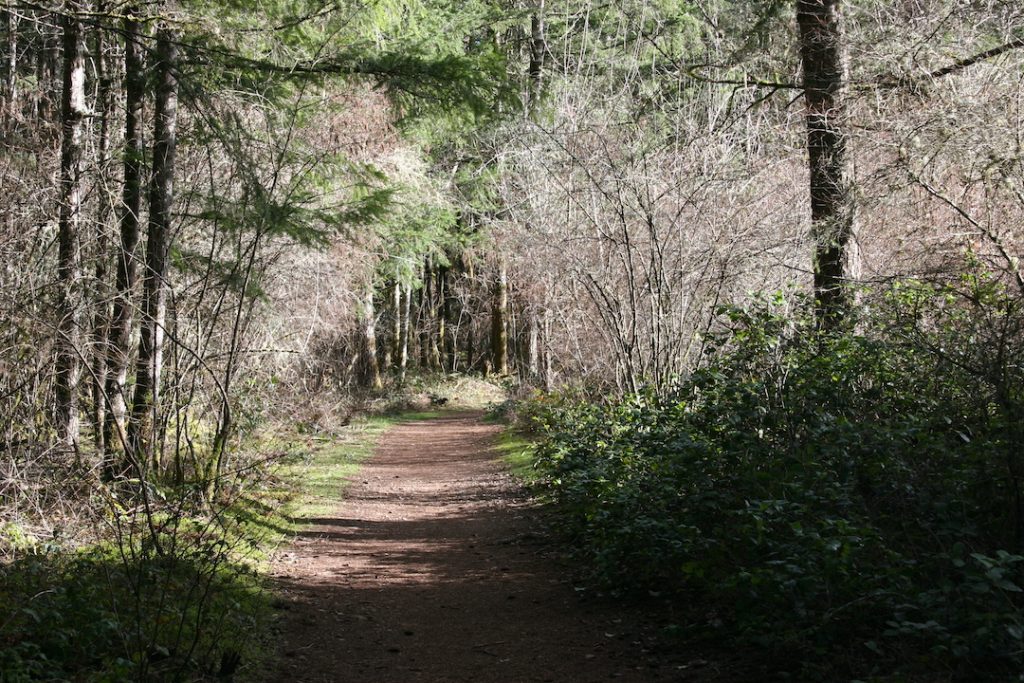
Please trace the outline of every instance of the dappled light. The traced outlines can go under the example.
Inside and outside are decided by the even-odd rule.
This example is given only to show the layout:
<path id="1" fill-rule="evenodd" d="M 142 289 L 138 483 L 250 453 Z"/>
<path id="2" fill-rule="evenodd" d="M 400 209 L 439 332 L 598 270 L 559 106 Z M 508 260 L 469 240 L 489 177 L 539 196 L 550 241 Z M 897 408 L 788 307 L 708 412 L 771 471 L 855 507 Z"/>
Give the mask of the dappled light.
<path id="1" fill-rule="evenodd" d="M 1024 11 L 1012 0 L 0 0 L 0 683 L 593 682 L 613 679 L 715 682 L 1024 683 Z"/>
<path id="2" fill-rule="evenodd" d="M 273 680 L 424 681 L 458 680 L 477 681 L 600 679 L 613 675 L 620 680 L 660 680 L 671 672 L 660 660 L 634 659 L 636 644 L 650 638 L 631 616 L 612 611 L 607 604 L 582 603 L 569 578 L 557 572 L 557 550 L 549 537 L 538 534 L 536 506 L 514 480 L 502 471 L 492 442 L 498 427 L 482 425 L 477 414 L 451 414 L 431 421 L 405 423 L 384 437 L 374 457 L 351 484 L 333 516 L 310 518 L 289 549 L 276 560 L 272 573 L 282 601 L 276 605 L 282 615 L 283 661 Z"/>

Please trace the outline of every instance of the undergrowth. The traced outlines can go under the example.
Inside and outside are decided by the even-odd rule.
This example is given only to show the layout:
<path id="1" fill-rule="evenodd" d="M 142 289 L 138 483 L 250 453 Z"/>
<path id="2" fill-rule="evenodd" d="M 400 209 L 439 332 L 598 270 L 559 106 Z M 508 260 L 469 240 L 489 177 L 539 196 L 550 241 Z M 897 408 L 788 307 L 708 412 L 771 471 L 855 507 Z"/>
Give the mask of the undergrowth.
<path id="1" fill-rule="evenodd" d="M 537 398 L 524 408 L 525 420 L 543 436 L 537 455 L 543 485 L 555 500 L 578 557 L 606 590 L 667 595 L 685 621 L 676 626 L 689 637 L 741 646 L 771 662 L 774 676 L 799 680 L 1024 680 L 1024 558 L 1021 497 L 1024 415 L 1024 316 L 1016 300 L 980 276 L 941 289 L 908 282 L 870 300 L 843 333 L 817 333 L 810 310 L 780 297 L 745 308 L 724 309 L 704 366 L 667 395 L 642 394 L 599 403 L 571 394 Z"/>
<path id="2" fill-rule="evenodd" d="M 370 455 L 377 440 L 395 418 L 372 418 L 330 436 L 293 429 L 265 434 L 244 447 L 262 453 L 263 465 L 224 484 L 222 497 L 212 506 L 200 506 L 194 489 L 150 486 L 153 494 L 145 498 L 115 498 L 99 489 L 90 504 L 105 508 L 106 529 L 95 534 L 105 539 L 79 547 L 21 539 L 7 529 L 9 561 L 0 565 L 0 683 L 39 681 L 178 681 L 223 680 L 250 676 L 267 657 L 266 635 L 272 619 L 271 598 L 261 573 L 271 552 L 305 524 L 304 519 L 322 514 L 333 504 L 361 461 Z"/>
<path id="3" fill-rule="evenodd" d="M 403 382 L 393 377 L 385 388 L 375 396 L 364 396 L 361 410 L 369 414 L 388 415 L 407 414 L 414 411 L 429 411 L 439 409 L 483 410 L 502 402 L 508 397 L 510 380 L 489 379 L 461 373 L 421 372 L 410 372 Z"/>

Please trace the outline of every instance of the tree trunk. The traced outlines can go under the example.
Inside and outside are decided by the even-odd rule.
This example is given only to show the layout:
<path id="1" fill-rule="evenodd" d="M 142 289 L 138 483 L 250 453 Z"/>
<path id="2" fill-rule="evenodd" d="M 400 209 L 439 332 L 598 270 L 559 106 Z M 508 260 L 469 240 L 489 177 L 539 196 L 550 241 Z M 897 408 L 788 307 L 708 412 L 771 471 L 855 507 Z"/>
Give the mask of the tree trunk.
<path id="1" fill-rule="evenodd" d="M 500 376 L 506 376 L 509 371 L 507 349 L 508 345 L 507 318 L 508 299 L 507 278 L 507 268 L 503 260 L 499 267 L 493 293 L 491 317 L 491 337 L 492 369 L 494 373 Z"/>
<path id="2" fill-rule="evenodd" d="M 798 0 L 797 9 L 805 102 L 813 237 L 815 242 L 814 263 L 814 287 L 818 324 L 823 329 L 835 328 L 850 304 L 843 281 L 849 276 L 854 229 L 854 209 L 850 191 L 844 106 L 845 64 L 839 0 Z"/>
<path id="3" fill-rule="evenodd" d="M 417 290 L 415 305 L 414 307 L 411 300 L 413 294 L 410 286 L 409 294 L 410 298 L 408 321 L 408 330 L 407 337 L 409 349 L 408 350 L 408 359 L 410 363 L 416 364 L 421 368 L 423 363 L 420 327 L 422 317 L 423 291 L 422 287 Z"/>
<path id="4" fill-rule="evenodd" d="M 9 118 L 9 125 L 13 126 L 18 119 L 19 109 L 17 75 L 18 25 L 17 16 L 14 11 L 9 9 L 5 12 L 8 41 L 8 46 L 6 84 L 6 113 Z"/>
<path id="5" fill-rule="evenodd" d="M 400 295 L 395 282 L 387 281 L 384 286 L 386 297 L 383 302 L 384 314 L 383 319 L 386 323 L 385 332 L 378 341 L 381 373 L 388 373 L 392 371 L 397 361 L 398 353 L 398 324 L 400 313 Z"/>
<path id="6" fill-rule="evenodd" d="M 377 355 L 376 324 L 376 315 L 374 301 L 375 289 L 372 280 L 367 286 L 362 309 L 363 324 L 362 328 L 363 334 L 363 353 L 361 378 L 363 387 L 378 390 L 382 388 L 382 383 Z"/>
<path id="7" fill-rule="evenodd" d="M 549 309 L 545 308 L 542 319 L 543 329 L 543 370 L 544 388 L 545 392 L 552 392 L 554 383 L 552 352 L 550 336 L 551 336 L 551 313 Z"/>
<path id="8" fill-rule="evenodd" d="M 403 297 L 402 288 L 397 278 L 392 285 L 390 293 L 392 315 L 389 339 L 390 352 L 392 367 L 397 366 L 400 362 L 401 357 L 403 352 L 402 347 L 402 327 L 403 313 L 402 309 Z"/>
<path id="9" fill-rule="evenodd" d="M 437 283 L 435 290 L 433 307 L 434 317 L 436 322 L 433 347 L 431 351 L 434 357 L 434 367 L 441 372 L 445 372 L 445 363 L 447 343 L 447 336 L 449 332 L 445 315 L 446 308 L 445 300 L 447 296 L 445 289 L 447 282 L 447 268 L 437 268 L 434 272 Z"/>
<path id="10" fill-rule="evenodd" d="M 398 355 L 398 368 L 400 381 L 404 382 L 406 377 L 406 372 L 408 364 L 411 321 L 412 289 L 411 286 L 406 286 L 401 296 L 402 301 L 400 314 L 399 333 L 400 337 Z"/>
<path id="11" fill-rule="evenodd" d="M 457 334 L 458 326 L 455 319 L 456 302 L 453 293 L 453 283 L 450 269 L 444 269 L 442 285 L 443 299 L 441 316 L 445 329 L 444 342 L 445 368 L 450 372 L 457 372 L 459 368 L 458 357 Z"/>
<path id="12" fill-rule="evenodd" d="M 136 264 L 142 200 L 142 181 L 144 148 L 142 120 L 145 91 L 142 50 L 139 40 L 139 24 L 131 18 L 124 21 L 125 45 L 125 80 L 126 96 L 124 168 L 122 203 L 119 212 L 120 246 L 117 252 L 116 289 L 108 339 L 109 352 L 105 394 L 109 405 L 105 418 L 104 439 L 109 454 L 104 467 L 104 475 L 108 480 L 118 475 L 123 467 L 112 454 L 116 451 L 127 452 L 125 431 L 127 370 L 130 362 L 133 319 L 133 295 L 137 278 Z M 132 15 L 132 7 L 127 14 Z"/>
<path id="13" fill-rule="evenodd" d="M 532 310 L 527 313 L 528 324 L 526 356 L 528 377 L 531 382 L 539 376 L 539 369 L 540 365 L 539 360 L 539 329 L 538 318 L 535 311 Z"/>
<path id="14" fill-rule="evenodd" d="M 420 326 L 419 330 L 420 364 L 421 368 L 426 369 L 431 368 L 432 355 L 431 350 L 431 343 L 433 320 L 430 312 L 433 295 L 433 280 L 431 267 L 429 258 L 425 260 L 422 280 L 424 284 L 420 290 L 419 303 L 419 320 Z"/>
<path id="15" fill-rule="evenodd" d="M 433 264 L 433 259 L 429 257 L 425 260 L 424 275 L 424 310 L 425 319 L 423 327 L 423 345 L 425 356 L 424 366 L 433 371 L 439 370 L 441 365 L 438 337 L 444 330 L 439 326 L 437 301 L 438 297 L 437 287 L 438 283 L 437 270 Z"/>
<path id="16" fill-rule="evenodd" d="M 545 17 L 545 0 L 538 0 L 531 18 L 531 31 L 529 77 L 529 104 L 528 113 L 532 115 L 536 113 L 543 86 L 543 70 L 547 53 Z"/>
<path id="17" fill-rule="evenodd" d="M 148 454 L 156 467 L 160 466 L 160 392 L 169 244 L 173 203 L 177 118 L 177 38 L 169 27 L 161 26 L 157 32 L 155 73 L 157 86 L 155 99 L 153 163 L 144 284 L 143 312 L 132 414 L 130 443 L 135 457 L 142 463 Z"/>
<path id="18" fill-rule="evenodd" d="M 45 22 L 39 22 L 40 47 L 37 54 L 36 67 L 36 82 L 33 112 L 37 119 L 41 121 L 50 121 L 51 114 L 53 86 L 57 46 L 48 29 Z"/>
<path id="19" fill-rule="evenodd" d="M 470 304 L 470 310 L 466 327 L 466 368 L 467 372 L 471 372 L 475 369 L 476 346 L 476 321 L 472 304 L 474 300 L 476 282 L 475 275 L 475 267 L 472 258 L 466 257 L 464 261 L 468 292 L 468 300 Z"/>
<path id="20" fill-rule="evenodd" d="M 77 452 L 79 437 L 79 410 L 78 391 L 81 372 L 82 332 L 85 303 L 81 261 L 80 234 L 82 196 L 81 162 L 84 121 L 87 114 L 85 103 L 85 53 L 78 2 L 66 2 L 63 20 L 63 43 L 64 51 L 62 113 L 62 142 L 61 147 L 58 274 L 61 290 L 59 331 L 60 335 L 56 364 L 56 421 L 59 436 L 64 445 Z"/>
<path id="21" fill-rule="evenodd" d="M 109 219 L 113 208 L 108 193 L 111 105 L 111 78 L 106 64 L 104 32 L 97 30 L 95 60 L 98 83 L 96 110 L 100 118 L 100 127 L 96 143 L 97 153 L 97 198 L 93 300 L 92 345 L 92 390 L 93 426 L 96 446 L 99 453 L 106 453 L 104 426 L 107 401 L 104 396 L 108 367 L 108 338 L 111 317 L 108 275 L 109 253 Z M 97 12 L 102 14 L 105 10 L 103 3 L 98 3 Z"/>

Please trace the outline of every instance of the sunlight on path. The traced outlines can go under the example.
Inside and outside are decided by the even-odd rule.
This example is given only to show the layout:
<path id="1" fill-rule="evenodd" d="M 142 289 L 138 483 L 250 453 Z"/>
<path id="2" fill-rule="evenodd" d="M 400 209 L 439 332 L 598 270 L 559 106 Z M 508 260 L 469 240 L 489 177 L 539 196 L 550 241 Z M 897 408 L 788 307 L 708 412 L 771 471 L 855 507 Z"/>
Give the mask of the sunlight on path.
<path id="1" fill-rule="evenodd" d="M 376 454 L 356 476 L 334 515 L 314 520 L 275 568 L 282 601 L 281 660 L 268 680 L 321 682 L 454 681 L 642 681 L 680 679 L 657 669 L 643 657 L 646 639 L 624 624 L 623 618 L 581 603 L 536 530 L 535 512 L 496 459 L 493 444 L 500 427 L 483 424 L 477 414 L 449 414 L 441 418 L 397 426 L 383 438 Z"/>

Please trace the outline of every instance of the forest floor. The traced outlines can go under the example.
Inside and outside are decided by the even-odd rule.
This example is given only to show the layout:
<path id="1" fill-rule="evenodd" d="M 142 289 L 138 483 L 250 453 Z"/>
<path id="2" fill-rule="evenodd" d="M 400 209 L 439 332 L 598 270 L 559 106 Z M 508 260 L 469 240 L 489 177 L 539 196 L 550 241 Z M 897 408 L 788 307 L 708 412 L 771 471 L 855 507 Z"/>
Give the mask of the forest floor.
<path id="1" fill-rule="evenodd" d="M 645 625 L 639 610 L 627 610 L 578 594 L 556 547 L 544 531 L 543 514 L 507 472 L 494 446 L 501 427 L 484 423 L 479 413 L 448 413 L 438 418 L 399 424 L 384 435 L 376 451 L 344 491 L 333 514 L 312 520 L 275 562 L 272 573 L 279 593 L 278 657 L 265 673 L 268 682 L 411 682 L 642 681 L 721 680 L 726 673 L 702 660 L 685 661 L 656 652 L 656 627 Z"/>

